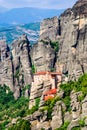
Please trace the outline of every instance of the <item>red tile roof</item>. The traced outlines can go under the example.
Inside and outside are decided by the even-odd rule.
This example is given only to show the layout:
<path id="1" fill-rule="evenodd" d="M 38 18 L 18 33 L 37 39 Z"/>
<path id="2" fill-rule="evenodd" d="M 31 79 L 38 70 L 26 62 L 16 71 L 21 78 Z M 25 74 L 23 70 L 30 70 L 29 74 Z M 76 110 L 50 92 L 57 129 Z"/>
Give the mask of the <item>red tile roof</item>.
<path id="1" fill-rule="evenodd" d="M 61 75 L 63 74 L 59 71 L 60 72 L 55 72 L 43 71 L 39 71 L 41 72 L 36 72 L 35 75 L 47 75 L 45 74 L 54 75 Z"/>
<path id="2" fill-rule="evenodd" d="M 44 99 L 46 101 L 50 99 L 53 99 L 54 97 L 54 95 L 47 95 L 49 96 L 45 96 Z"/>
<path id="3" fill-rule="evenodd" d="M 41 71 L 40 72 L 36 72 L 35 75 L 45 75 L 49 72 Z"/>
<path id="4" fill-rule="evenodd" d="M 52 89 L 44 93 L 44 95 L 56 94 L 57 93 L 57 89 Z"/>

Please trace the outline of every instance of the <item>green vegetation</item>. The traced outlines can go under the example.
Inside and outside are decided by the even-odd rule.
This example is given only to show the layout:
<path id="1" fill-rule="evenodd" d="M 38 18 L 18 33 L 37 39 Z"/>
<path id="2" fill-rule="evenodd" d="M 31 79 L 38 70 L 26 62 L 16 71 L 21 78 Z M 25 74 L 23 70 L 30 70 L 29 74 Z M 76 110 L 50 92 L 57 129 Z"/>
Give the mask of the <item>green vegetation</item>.
<path id="1" fill-rule="evenodd" d="M 78 80 L 78 81 L 75 82 L 71 81 L 65 84 L 63 84 L 60 86 L 63 91 L 64 89 L 65 95 L 69 95 L 69 93 L 73 90 L 75 90 L 77 92 L 82 91 L 82 92 L 84 95 L 84 97 L 87 93 L 87 74 L 85 74 L 81 76 Z"/>
<path id="2" fill-rule="evenodd" d="M 81 130 L 81 129 L 78 125 L 77 127 L 73 127 L 72 130 Z"/>
<path id="3" fill-rule="evenodd" d="M 41 42 L 47 45 L 49 44 L 49 42 L 44 40 L 41 40 Z"/>
<path id="4" fill-rule="evenodd" d="M 82 93 L 82 95 L 78 97 L 78 100 L 81 101 L 84 99 L 87 93 L 87 74 L 85 74 L 81 76 L 78 80 L 78 81 L 73 82 L 75 81 L 71 81 L 65 84 L 61 84 L 60 87 L 64 92 L 63 102 L 64 102 L 68 111 L 70 111 L 71 107 L 70 109 L 70 100 L 71 102 L 70 95 L 71 91 L 73 90 L 77 92 L 81 91 Z"/>
<path id="5" fill-rule="evenodd" d="M 51 68 L 50 70 L 51 72 L 55 72 L 57 70 L 55 68 Z"/>
<path id="6" fill-rule="evenodd" d="M 80 120 L 79 119 L 79 123 L 80 127 L 84 127 L 85 125 L 85 118 Z"/>
<path id="7" fill-rule="evenodd" d="M 47 111 L 47 116 L 48 120 L 52 119 L 52 114 L 53 108 L 57 101 L 61 100 L 60 99 L 59 97 L 54 97 L 56 98 L 50 99 L 49 100 L 45 102 L 45 105 L 42 110 L 41 108 L 41 110 L 43 113 L 46 109 Z"/>
<path id="8" fill-rule="evenodd" d="M 14 77 L 18 79 L 19 77 L 20 72 L 19 68 L 18 68 L 15 73 Z"/>
<path id="9" fill-rule="evenodd" d="M 41 130 L 46 130 L 43 128 L 41 128 Z"/>
<path id="10" fill-rule="evenodd" d="M 39 109 L 40 98 L 36 98 L 35 102 L 35 106 L 33 106 L 29 111 L 28 109 L 28 114 L 32 114 Z"/>
<path id="11" fill-rule="evenodd" d="M 81 102 L 84 100 L 85 95 L 83 94 L 79 96 L 78 97 L 78 101 Z"/>
<path id="12" fill-rule="evenodd" d="M 23 95 L 25 94 L 22 94 L 22 97 L 21 97 L 17 100 L 14 99 L 13 94 L 10 90 L 8 86 L 4 85 L 2 86 L 0 86 L 0 117 L 0 128 L 1 130 L 5 130 L 6 125 L 11 122 L 13 118 L 19 119 L 26 116 L 30 114 L 32 114 L 39 109 L 40 98 L 36 98 L 35 102 L 36 102 L 35 106 L 30 109 L 29 111 L 28 107 L 29 103 L 29 98 L 25 98 Z M 70 94 L 72 90 L 76 91 L 77 92 L 81 91 L 82 93 L 83 94 L 78 97 L 78 101 L 82 101 L 85 97 L 87 94 L 87 74 L 83 74 L 76 82 L 72 81 L 69 82 L 65 84 L 61 84 L 60 87 L 64 92 L 64 94 L 63 98 L 56 97 L 45 102 L 45 106 L 43 107 L 41 111 L 44 112 L 46 109 L 48 114 L 47 113 L 48 120 L 51 120 L 52 118 L 52 114 L 53 108 L 57 101 L 61 101 L 60 100 L 64 102 L 66 106 L 66 111 L 70 111 L 71 110 L 70 103 L 71 99 L 70 98 Z M 22 124 L 21 124 L 20 121 L 17 124 L 12 126 L 12 130 L 16 130 L 19 128 L 17 128 L 19 125 L 20 129 L 21 130 L 24 130 L 22 129 L 24 127 L 24 129 L 26 130 L 25 125 L 27 122 L 23 121 Z M 80 130 L 80 128 L 85 126 L 85 119 L 81 119 L 79 122 L 79 127 L 75 127 L 71 130 Z M 66 130 L 69 123 L 70 122 L 65 122 L 61 128 L 55 129 L 58 130 Z M 30 89 L 30 85 L 28 85 L 24 87 L 23 91 L 24 93 L 26 89 Z M 9 130 L 11 129 L 10 127 Z M 22 125 L 23 124 L 24 124 L 23 126 Z M 23 127 L 21 128 L 21 126 Z M 23 123 L 24 122 L 26 123 Z M 30 124 L 29 125 L 30 127 Z"/>
<path id="13" fill-rule="evenodd" d="M 73 89 L 73 82 L 70 82 L 66 84 L 61 84 L 60 87 L 64 92 L 64 96 L 62 100 L 65 104 L 66 106 L 66 111 L 70 111 L 71 110 L 70 105 L 70 100 L 71 102 L 70 95 L 70 94 Z"/>
<path id="14" fill-rule="evenodd" d="M 32 70 L 33 75 L 34 74 L 36 70 L 35 67 L 34 63 L 31 68 Z"/>
<path id="15" fill-rule="evenodd" d="M 57 130 L 67 130 L 67 128 L 70 122 L 66 121 L 68 122 L 64 122 L 64 123 L 61 127 L 56 129 Z"/>
<path id="16" fill-rule="evenodd" d="M 58 41 L 50 41 L 51 48 L 52 47 L 55 51 L 56 52 L 60 51 L 59 50 L 59 45 Z M 47 41 L 42 40 L 40 41 L 47 45 L 50 43 Z"/>
<path id="17" fill-rule="evenodd" d="M 1 98 L 0 99 L 0 121 L 3 123 L 0 123 L 0 130 L 5 130 L 6 125 L 11 122 L 13 118 L 21 118 L 33 113 L 38 110 L 39 106 L 40 98 L 36 98 L 36 104 L 33 108 L 29 110 L 28 105 L 29 107 L 29 99 L 24 97 L 24 96 L 21 97 L 17 100 L 15 100 L 13 94 L 10 90 L 8 86 L 4 85 L 5 86 L 0 86 L 0 94 Z M 12 126 L 9 130 L 11 129 L 12 130 L 19 130 L 18 128 L 20 125 L 21 127 L 20 126 L 20 130 L 28 130 L 26 126 L 26 129 L 23 125 L 21 126 L 21 122 L 17 124 Z M 30 89 L 30 85 L 28 85 L 24 87 L 23 91 L 24 93 L 26 89 Z M 24 121 L 23 120 L 23 124 L 29 123 Z"/>
<path id="18" fill-rule="evenodd" d="M 30 90 L 31 86 L 30 84 L 26 85 L 22 90 L 22 95 L 24 96 L 26 90 Z"/>
<path id="19" fill-rule="evenodd" d="M 31 130 L 31 127 L 30 129 L 31 125 L 30 122 L 25 120 L 21 120 L 16 124 L 11 126 L 8 130 Z"/>
<path id="20" fill-rule="evenodd" d="M 27 115 L 29 100 L 30 99 L 22 97 L 17 100 L 15 100 L 13 94 L 10 90 L 8 86 L 4 85 L 5 86 L 0 86 L 0 98 L 1 96 L 0 101 L 0 122 L 3 122 L 1 123 L 0 124 L 0 129 L 3 130 L 4 130 L 6 125 L 10 122 L 12 122 L 10 121 L 14 118 L 20 117 L 23 117 Z"/>
<path id="21" fill-rule="evenodd" d="M 58 41 L 54 41 L 54 43 L 52 40 L 50 44 L 51 46 L 55 51 L 56 52 L 60 51 L 59 50 L 59 45 Z"/>

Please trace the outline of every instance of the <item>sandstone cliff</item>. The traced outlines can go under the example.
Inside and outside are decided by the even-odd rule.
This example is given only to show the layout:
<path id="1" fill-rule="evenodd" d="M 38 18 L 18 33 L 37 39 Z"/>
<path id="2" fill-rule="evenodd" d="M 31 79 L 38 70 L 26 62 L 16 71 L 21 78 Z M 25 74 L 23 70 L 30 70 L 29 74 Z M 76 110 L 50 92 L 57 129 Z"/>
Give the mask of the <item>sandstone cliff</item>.
<path id="1" fill-rule="evenodd" d="M 49 44 L 45 44 L 41 41 L 38 42 L 38 43 L 33 46 L 31 50 L 31 54 L 32 64 L 34 64 L 35 68 L 35 70 L 36 72 L 41 71 L 50 71 L 52 67 L 53 68 L 54 67 L 55 57 L 55 53 L 54 49 L 52 49 L 49 42 L 47 43 Z"/>
<path id="2" fill-rule="evenodd" d="M 57 53 L 56 60 L 57 58 L 56 66 L 56 70 L 58 70 L 60 69 L 63 73 L 64 74 L 68 75 L 70 81 L 71 80 L 77 80 L 80 75 L 87 72 L 87 60 L 86 53 L 87 31 L 87 1 L 85 0 L 81 0 L 77 1 L 75 5 L 74 5 L 72 9 L 67 9 L 59 18 L 55 17 L 51 19 L 45 19 L 41 24 L 40 38 L 38 39 L 45 39 L 43 40 L 49 39 L 52 41 L 58 41 L 59 43 L 59 52 Z"/>
<path id="3" fill-rule="evenodd" d="M 87 39 L 87 1 L 85 0 L 79 0 L 73 7 L 72 9 L 67 9 L 58 19 L 57 17 L 50 19 L 44 20 L 41 24 L 41 31 L 39 41 L 44 40 L 46 43 L 46 40 L 54 41 L 58 41 L 59 43 L 59 50 L 57 54 L 56 55 L 56 59 L 54 62 L 55 68 L 56 66 L 56 71 L 61 71 L 64 77 L 63 81 L 65 81 L 66 77 L 68 77 L 68 80 L 78 80 L 79 76 L 85 73 L 87 73 L 87 58 L 86 54 L 87 54 L 86 50 L 87 46 L 86 47 Z M 83 120 L 85 121 L 85 125 L 80 129 L 87 129 L 86 120 L 84 120 L 87 111 L 86 110 L 86 97 L 81 103 L 78 99 L 81 94 L 80 92 L 74 92 L 72 91 L 70 96 L 71 100 L 71 112 L 65 112 L 66 108 L 63 102 L 59 101 L 55 104 L 52 114 L 52 119 L 48 121 L 47 120 L 46 113 L 36 113 L 32 115 L 35 117 L 30 118 L 32 125 L 32 130 L 37 129 L 41 129 L 42 127 L 48 130 L 49 129 L 56 130 L 54 129 L 58 128 L 64 124 L 64 122 L 69 121 L 70 123 L 67 129 L 70 130 L 75 127 L 76 128 L 80 127 L 79 120 Z M 42 107 L 44 103 L 43 101 L 42 103 L 42 99 L 41 95 L 44 91 L 44 89 L 48 86 L 49 82 L 45 85 L 43 90 L 43 84 L 38 84 L 38 86 L 34 89 L 35 88 L 31 88 L 31 92 L 30 99 L 34 99 L 38 97 L 41 97 L 40 100 L 40 106 L 38 107 Z M 63 91 L 61 94 L 58 90 L 57 96 L 58 94 L 62 99 L 63 97 Z M 40 59 L 36 61 L 36 63 L 37 63 L 41 61 L 41 59 Z M 38 95 L 37 97 L 33 96 L 35 95 L 33 94 Z M 38 69 L 38 64 L 36 64 L 37 66 Z M 30 101 L 31 104 L 30 105 L 33 103 Z M 37 53 L 36 56 L 37 58 Z M 37 92 L 36 94 L 34 93 Z M 35 59 L 34 62 L 35 63 Z"/>
<path id="4" fill-rule="evenodd" d="M 58 39 L 60 44 L 60 48 L 58 54 L 57 63 L 56 65 L 62 66 L 62 71 L 65 73 L 67 73 L 70 79 L 71 80 L 75 79 L 74 80 L 78 79 L 78 77 L 82 74 L 87 72 L 87 66 L 86 61 L 87 63 L 86 50 L 86 46 L 87 38 L 86 40 L 87 30 L 87 17 L 86 15 L 87 11 L 86 6 L 87 8 L 87 1 L 83 0 L 79 0 L 73 7 L 72 9 L 69 9 L 64 12 L 60 17 L 61 25 L 61 35 L 60 39 Z M 76 12 L 77 10 L 77 14 Z"/>
<path id="5" fill-rule="evenodd" d="M 4 40 L 0 41 L 0 84 L 3 84 L 1 85 L 5 84 L 9 86 L 12 91 L 13 91 L 13 64 L 11 58 L 11 54 L 10 49 Z"/>
<path id="6" fill-rule="evenodd" d="M 26 85 L 31 84 L 32 79 L 31 70 L 31 61 L 29 53 L 30 49 L 29 51 L 29 42 L 26 36 L 24 35 L 22 36 L 18 39 L 19 40 L 14 41 L 10 49 L 8 46 L 4 41 L 0 41 L 1 52 L 0 56 L 1 54 L 0 67 L 0 84 L 5 84 L 10 87 L 10 88 L 14 93 L 15 98 L 21 97 L 19 96 L 22 94 L 22 90 Z M 26 90 L 27 92 L 25 96 L 28 96 L 28 90 Z"/>

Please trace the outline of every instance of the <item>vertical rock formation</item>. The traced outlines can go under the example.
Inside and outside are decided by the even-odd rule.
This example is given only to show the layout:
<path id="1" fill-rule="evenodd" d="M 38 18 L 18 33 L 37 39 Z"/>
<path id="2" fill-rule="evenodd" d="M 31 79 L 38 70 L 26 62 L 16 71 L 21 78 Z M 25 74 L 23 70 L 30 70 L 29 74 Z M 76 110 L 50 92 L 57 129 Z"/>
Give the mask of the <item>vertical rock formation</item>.
<path id="1" fill-rule="evenodd" d="M 55 52 L 51 47 L 49 42 L 47 46 L 45 43 L 44 43 L 40 41 L 36 44 L 35 44 L 31 50 L 31 53 L 32 63 L 35 67 L 35 69 L 37 72 L 40 71 L 50 71 L 52 67 L 53 68 L 54 67 L 55 57 Z"/>
<path id="2" fill-rule="evenodd" d="M 51 124 L 52 130 L 54 130 L 62 126 L 63 122 L 63 116 L 62 118 L 63 112 L 62 114 L 62 109 L 66 109 L 64 108 L 64 104 L 60 101 L 56 103 L 53 110 L 52 115 L 52 119 Z"/>
<path id="3" fill-rule="evenodd" d="M 27 35 L 24 35 L 22 36 L 17 40 L 13 42 L 12 49 L 13 62 L 14 68 L 14 78 L 15 94 L 14 93 L 15 97 L 17 93 L 18 93 L 22 94 L 20 93 L 22 90 L 23 86 L 25 86 L 29 84 L 31 84 L 32 79 L 31 74 L 31 61 L 29 51 L 30 53 L 29 42 L 26 36 Z"/>
<path id="4" fill-rule="evenodd" d="M 77 80 L 79 76 L 85 72 L 87 72 L 87 64 L 86 51 L 86 47 L 87 37 L 86 39 L 87 31 L 87 1 L 85 0 L 81 0 L 77 1 L 75 5 L 74 5 L 72 9 L 67 9 L 59 18 L 55 17 L 51 19 L 46 19 L 42 21 L 40 29 L 40 36 L 39 40 L 44 40 L 49 39 L 52 41 L 58 41 L 59 43 L 59 51 L 57 55 L 56 70 L 62 70 L 63 73 L 68 75 L 70 80 Z"/>
<path id="5" fill-rule="evenodd" d="M 10 88 L 13 92 L 13 67 L 11 58 L 11 54 L 9 46 L 8 46 L 4 40 L 1 40 L 0 43 L 0 84 L 4 85 L 5 84 L 10 87 Z"/>
<path id="6" fill-rule="evenodd" d="M 26 85 L 31 84 L 32 80 L 31 67 L 31 62 L 30 53 L 29 55 L 30 51 L 29 42 L 26 36 L 27 35 L 24 35 L 19 38 L 19 39 L 14 41 L 10 49 L 7 44 L 6 44 L 4 40 L 1 40 L 0 43 L 0 84 L 5 84 L 10 87 L 10 88 L 14 93 L 15 98 L 17 98 L 21 96 L 22 92 L 22 90 Z M 28 90 L 26 90 L 26 95 L 28 95 Z"/>
<path id="7" fill-rule="evenodd" d="M 51 18 L 46 19 L 41 22 L 40 31 L 40 36 L 39 40 L 43 40 L 48 38 L 52 41 L 56 41 L 57 39 L 56 35 L 57 36 L 59 32 L 59 22 L 57 17 L 52 17 L 54 18 L 49 19 Z"/>
<path id="8" fill-rule="evenodd" d="M 64 74 L 68 74 L 70 80 L 77 80 L 79 76 L 85 72 L 87 72 L 87 63 L 86 50 L 87 34 L 87 8 L 86 10 L 87 5 L 87 1 L 83 0 L 79 0 L 73 7 L 72 9 L 69 9 L 64 12 L 60 17 L 61 25 L 61 37 L 59 38 L 60 48 L 58 54 L 57 63 L 56 65 L 58 69 L 62 67 L 62 70 Z"/>

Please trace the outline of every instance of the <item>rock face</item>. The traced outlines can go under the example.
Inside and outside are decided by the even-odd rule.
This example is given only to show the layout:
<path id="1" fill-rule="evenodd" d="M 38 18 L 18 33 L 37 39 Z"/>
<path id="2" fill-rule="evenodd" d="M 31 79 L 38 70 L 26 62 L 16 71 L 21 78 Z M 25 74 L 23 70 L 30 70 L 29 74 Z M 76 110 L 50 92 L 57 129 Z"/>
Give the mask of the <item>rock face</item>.
<path id="1" fill-rule="evenodd" d="M 43 67 L 41 59 L 41 52 L 38 52 L 39 49 L 35 50 L 35 48 L 38 48 L 44 46 L 41 43 L 43 39 L 45 41 L 49 39 L 52 41 L 59 41 L 59 51 L 57 54 L 57 61 L 55 61 L 54 65 L 56 66 L 56 70 L 58 71 L 62 71 L 62 72 L 65 76 L 66 81 L 71 80 L 77 80 L 79 76 L 85 73 L 87 73 L 87 43 L 87 7 L 87 0 L 79 0 L 73 7 L 72 9 L 68 9 L 58 18 L 49 19 L 45 20 L 41 23 L 41 29 L 39 41 L 41 41 L 39 43 L 34 46 L 36 47 L 32 49 L 32 53 L 31 55 L 33 63 L 38 67 L 40 65 L 39 69 L 37 71 L 41 70 L 41 71 L 46 67 Z M 87 115 L 87 111 L 86 109 L 87 105 L 86 100 L 87 97 L 84 99 L 82 103 L 79 100 L 79 96 L 81 96 L 81 92 L 77 93 L 73 91 L 70 96 L 71 98 L 71 112 L 65 112 L 63 115 L 63 107 L 60 103 L 56 105 L 55 106 L 53 110 L 52 117 L 50 124 L 51 129 L 54 130 L 62 125 L 63 122 L 70 121 L 70 123 L 67 129 L 68 130 L 70 130 L 75 127 L 79 127 L 80 126 L 79 121 L 84 119 L 85 115 Z M 38 86 L 38 88 L 31 88 L 31 97 L 32 101 L 35 97 L 35 92 L 40 94 L 38 97 L 42 97 L 40 98 L 42 101 L 43 97 L 41 95 L 43 94 L 45 86 L 42 83 L 42 87 L 40 83 Z M 45 104 L 44 103 L 40 101 L 40 106 L 42 106 Z M 84 127 L 80 129 L 86 129 L 86 126 Z M 48 45 L 44 45 L 45 49 Z M 66 74 L 68 77 L 66 80 Z M 37 53 L 39 53 L 39 57 L 38 55 Z M 85 125 L 86 123 L 86 119 L 85 121 Z M 39 125 L 40 127 L 40 123 L 39 121 Z M 44 129 L 44 125 L 43 123 L 43 127 Z M 43 57 L 46 57 L 46 53 L 45 56 Z M 47 69 L 44 70 L 48 70 L 48 67 Z M 54 57 L 51 58 L 54 59 Z M 37 62 L 38 60 L 39 62 L 39 63 Z M 30 104 L 32 104 L 31 101 Z M 43 50 L 42 53 L 44 52 Z M 49 55 L 49 50 L 48 53 Z"/>
<path id="2" fill-rule="evenodd" d="M 52 114 L 52 118 L 51 125 L 52 129 L 54 130 L 62 126 L 63 122 L 63 116 L 62 118 L 63 112 L 62 114 L 63 105 L 61 101 L 60 101 L 56 103 L 53 110 Z"/>
<path id="3" fill-rule="evenodd" d="M 12 91 L 13 91 L 13 66 L 11 58 L 10 48 L 9 48 L 7 44 L 6 46 L 6 42 L 3 40 L 1 40 L 0 43 L 0 84 L 4 84 L 3 85 L 5 84 L 9 86 Z"/>
<path id="4" fill-rule="evenodd" d="M 56 35 L 57 36 L 59 32 L 58 27 L 59 29 L 59 22 L 57 17 L 54 17 L 50 19 L 49 18 L 44 20 L 41 22 L 40 31 L 40 36 L 39 40 L 43 40 L 48 38 L 48 36 L 51 41 L 56 41 L 56 37 L 57 39 Z"/>
<path id="5" fill-rule="evenodd" d="M 55 17 L 51 19 L 46 19 L 42 21 L 40 31 L 40 36 L 39 40 L 44 40 L 49 39 L 52 41 L 58 41 L 59 43 L 59 51 L 56 57 L 57 60 L 56 65 L 56 70 L 61 70 L 63 73 L 68 75 L 69 76 L 69 80 L 77 80 L 80 75 L 86 72 L 87 72 L 87 62 L 86 51 L 87 33 L 87 1 L 85 0 L 81 0 L 77 1 L 75 5 L 74 5 L 72 9 L 67 9 L 59 18 Z"/>
<path id="6" fill-rule="evenodd" d="M 84 14 L 86 18 L 87 16 L 87 1 L 85 0 L 79 0 L 79 2 L 78 0 L 72 9 L 76 17 L 77 16 L 80 14 Z"/>
<path id="7" fill-rule="evenodd" d="M 31 61 L 29 51 L 30 51 L 29 48 L 29 42 L 26 36 L 24 35 L 17 40 L 19 41 L 14 41 L 12 47 L 13 64 L 14 68 L 14 79 L 15 91 L 14 95 L 17 96 L 16 94 L 21 91 L 23 86 L 25 86 L 29 84 L 31 84 L 32 79 L 31 74 Z"/>
<path id="8" fill-rule="evenodd" d="M 78 79 L 79 76 L 84 73 L 87 72 L 87 61 L 86 52 L 87 32 L 87 18 L 86 13 L 87 15 L 87 8 L 86 10 L 87 5 L 87 1 L 83 0 L 79 0 L 72 9 L 69 9 L 67 10 L 60 16 L 61 34 L 60 38 L 58 38 L 60 44 L 60 48 L 58 53 L 57 64 L 56 63 L 57 69 L 62 68 L 63 73 L 67 73 L 69 76 L 70 80 L 74 80 Z M 80 12 L 80 9 L 82 9 L 84 10 Z M 77 11 L 78 13 L 75 12 Z"/>
<path id="9" fill-rule="evenodd" d="M 5 84 L 10 87 L 10 88 L 14 93 L 15 98 L 18 98 L 21 94 L 22 88 L 27 85 L 30 84 L 31 84 L 32 79 L 31 74 L 31 61 L 29 53 L 30 49 L 29 51 L 29 41 L 28 41 L 26 36 L 24 35 L 22 36 L 17 40 L 13 42 L 12 47 L 12 51 L 8 46 L 8 44 L 7 46 L 4 40 L 0 41 L 0 84 Z"/>
<path id="10" fill-rule="evenodd" d="M 87 10 L 86 5 L 87 7 L 87 1 L 85 0 L 79 0 L 73 7 L 72 9 L 67 9 L 59 18 L 55 17 L 50 19 L 46 19 L 42 21 L 40 31 L 40 37 L 37 44 L 36 44 L 30 49 L 29 45 L 29 41 L 28 41 L 26 36 L 24 35 L 17 40 L 14 41 L 12 45 L 12 50 L 9 49 L 8 45 L 6 45 L 2 40 L 0 43 L 0 84 L 6 84 L 10 87 L 12 91 L 14 91 L 16 96 L 18 97 L 21 93 L 21 91 L 22 87 L 28 85 L 26 84 L 31 84 L 32 77 L 31 70 L 31 66 L 34 65 L 37 72 L 40 71 L 50 71 L 54 66 L 56 67 L 56 71 L 62 71 L 64 75 L 68 74 L 68 79 L 66 80 L 77 80 L 80 75 L 86 72 L 87 72 L 87 58 L 86 54 L 87 48 L 86 41 L 87 43 Z M 53 49 L 50 43 L 50 41 L 58 41 L 59 43 L 59 49 L 58 53 Z M 26 96 L 28 93 L 28 91 L 26 91 Z"/>
<path id="11" fill-rule="evenodd" d="M 36 106 L 36 99 L 40 97 L 40 103 L 39 105 L 40 109 L 43 108 L 45 102 L 43 97 L 44 93 L 50 90 L 52 86 L 48 78 L 45 80 L 38 80 L 41 78 L 35 78 L 40 82 L 37 84 L 33 82 L 32 82 L 33 78 L 34 78 L 31 70 L 33 65 L 36 72 L 46 72 L 51 71 L 51 69 L 55 67 L 57 72 L 62 72 L 63 77 L 64 77 L 63 81 L 66 82 L 69 80 L 77 80 L 79 76 L 85 73 L 87 73 L 87 0 L 78 0 L 72 9 L 67 9 L 59 18 L 55 17 L 50 19 L 46 19 L 42 21 L 40 31 L 40 37 L 37 43 L 32 47 L 31 48 L 27 38 L 26 35 L 21 36 L 19 39 L 14 41 L 11 48 L 2 40 L 0 42 L 0 84 L 5 84 L 10 87 L 10 88 L 14 93 L 14 95 L 16 99 L 22 95 L 24 87 L 25 87 L 25 94 L 26 98 L 29 94 L 29 90 L 30 92 L 30 98 L 29 107 L 31 110 L 32 106 Z M 47 111 L 41 112 L 40 110 L 25 118 L 31 121 L 31 129 L 34 130 L 40 130 L 43 128 L 46 130 L 54 130 L 60 127 L 61 127 L 64 122 L 69 121 L 70 123 L 67 129 L 68 130 L 72 130 L 72 128 L 80 126 L 79 121 L 85 119 L 85 127 L 81 128 L 82 130 L 86 130 L 87 128 L 87 121 L 86 117 L 87 113 L 87 95 L 85 98 L 81 103 L 79 100 L 79 96 L 82 96 L 82 93 L 72 91 L 70 95 L 71 101 L 71 112 L 67 111 L 65 106 L 63 102 L 62 101 L 58 101 L 53 108 L 52 117 L 51 121 L 47 119 Z M 51 41 L 55 41 L 59 42 L 59 51 L 57 52 L 53 49 L 51 45 Z M 57 93 L 56 93 L 58 97 L 63 98 L 64 92 L 60 91 L 59 92 L 59 87 L 56 87 L 57 91 Z M 30 84 L 32 83 L 30 82 L 34 83 L 31 88 L 31 90 L 26 89 L 26 85 Z"/>
<path id="12" fill-rule="evenodd" d="M 31 54 L 32 64 L 34 64 L 35 68 L 35 70 L 36 72 L 41 71 L 50 71 L 52 67 L 53 68 L 54 67 L 55 59 L 55 52 L 51 47 L 49 42 L 47 46 L 45 43 L 44 43 L 40 41 L 41 42 L 39 42 L 33 46 L 33 48 L 31 50 Z"/>
<path id="13" fill-rule="evenodd" d="M 41 130 L 41 128 L 44 128 L 46 130 L 55 130 L 59 128 L 63 125 L 64 122 L 69 122 L 69 124 L 67 128 L 67 130 L 71 130 L 75 127 L 76 128 L 81 127 L 81 130 L 86 130 L 87 126 L 87 116 L 86 118 L 87 112 L 87 95 L 85 98 L 82 102 L 80 101 L 79 100 L 79 96 L 82 96 L 82 93 L 80 92 L 76 92 L 72 91 L 70 95 L 71 101 L 71 110 L 70 112 L 66 110 L 66 107 L 62 100 L 56 102 L 53 108 L 52 115 L 51 113 L 52 119 L 49 120 L 47 116 L 47 112 L 48 113 L 46 110 L 42 112 L 41 113 L 41 108 L 37 111 L 31 115 L 25 118 L 26 120 L 30 120 L 31 124 L 32 130 Z M 83 121 L 83 119 L 85 123 L 84 126 L 80 126 L 80 121 Z M 41 107 L 44 108 L 44 107 L 45 106 Z"/>

